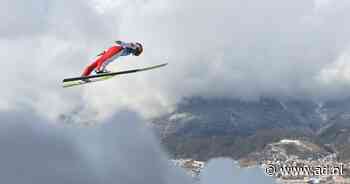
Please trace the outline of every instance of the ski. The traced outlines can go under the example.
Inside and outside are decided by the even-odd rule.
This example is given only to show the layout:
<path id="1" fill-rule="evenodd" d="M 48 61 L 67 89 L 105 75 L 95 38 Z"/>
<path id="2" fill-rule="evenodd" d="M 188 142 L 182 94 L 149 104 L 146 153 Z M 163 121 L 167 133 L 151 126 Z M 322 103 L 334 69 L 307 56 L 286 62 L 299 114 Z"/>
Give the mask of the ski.
<path id="1" fill-rule="evenodd" d="M 64 82 L 63 84 L 63 88 L 65 88 L 81 85 L 97 82 L 109 79 L 115 76 L 106 76 L 104 77 L 103 77 L 92 79 L 88 81 L 76 80 L 77 81 Z"/>
<path id="2" fill-rule="evenodd" d="M 96 82 L 109 79 L 117 75 L 120 75 L 125 74 L 138 72 L 150 70 L 162 67 L 167 65 L 169 63 L 165 63 L 145 68 L 135 69 L 129 70 L 116 72 L 101 74 L 93 75 L 85 77 L 81 77 L 67 78 L 63 80 L 63 87 L 70 87 L 78 85 L 82 85 L 87 83 Z M 85 79 L 89 79 L 91 81 L 82 81 Z"/>

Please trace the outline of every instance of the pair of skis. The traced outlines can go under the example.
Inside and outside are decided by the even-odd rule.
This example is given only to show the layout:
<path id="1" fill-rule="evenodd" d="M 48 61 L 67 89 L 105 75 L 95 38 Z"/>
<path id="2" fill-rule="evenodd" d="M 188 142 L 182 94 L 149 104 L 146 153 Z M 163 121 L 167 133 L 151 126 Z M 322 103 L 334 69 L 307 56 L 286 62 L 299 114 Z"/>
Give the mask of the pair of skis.
<path id="1" fill-rule="evenodd" d="M 142 68 L 116 72 L 109 73 L 99 74 L 83 77 L 81 77 L 67 78 L 63 80 L 63 87 L 65 88 L 70 87 L 87 84 L 88 83 L 96 82 L 100 81 L 107 80 L 115 76 L 124 74 L 133 73 L 150 70 L 162 67 L 167 65 L 167 63 L 163 63 L 165 64 L 161 64 L 149 67 Z"/>

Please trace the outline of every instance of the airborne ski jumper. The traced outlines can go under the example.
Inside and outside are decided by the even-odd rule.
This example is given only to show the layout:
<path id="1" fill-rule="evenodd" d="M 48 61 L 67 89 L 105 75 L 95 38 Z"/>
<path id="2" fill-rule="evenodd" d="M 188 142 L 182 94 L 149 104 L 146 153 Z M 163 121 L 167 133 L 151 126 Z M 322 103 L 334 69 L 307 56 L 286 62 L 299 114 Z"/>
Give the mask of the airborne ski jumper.
<path id="1" fill-rule="evenodd" d="M 96 82 L 106 80 L 118 75 L 126 74 L 144 71 L 151 70 L 162 67 L 167 65 L 167 63 L 160 64 L 142 68 L 128 70 L 122 71 L 111 72 L 106 69 L 107 65 L 121 56 L 127 56 L 129 55 L 140 56 L 143 51 L 143 45 L 137 42 L 128 43 L 120 41 L 116 41 L 115 44 L 106 50 L 100 53 L 94 61 L 86 67 L 80 77 L 75 77 L 67 78 L 63 79 L 63 88 L 87 84 L 88 83 Z M 94 71 L 97 74 L 90 74 Z"/>
<path id="2" fill-rule="evenodd" d="M 116 41 L 115 44 L 106 50 L 99 54 L 97 58 L 89 65 L 85 68 L 82 74 L 82 77 L 86 77 L 90 75 L 93 71 L 98 74 L 105 73 L 109 73 L 108 69 L 107 71 L 106 69 L 107 65 L 121 56 L 126 56 L 130 55 L 139 56 L 143 51 L 143 45 L 137 42 L 133 43 L 128 43 L 121 41 Z"/>

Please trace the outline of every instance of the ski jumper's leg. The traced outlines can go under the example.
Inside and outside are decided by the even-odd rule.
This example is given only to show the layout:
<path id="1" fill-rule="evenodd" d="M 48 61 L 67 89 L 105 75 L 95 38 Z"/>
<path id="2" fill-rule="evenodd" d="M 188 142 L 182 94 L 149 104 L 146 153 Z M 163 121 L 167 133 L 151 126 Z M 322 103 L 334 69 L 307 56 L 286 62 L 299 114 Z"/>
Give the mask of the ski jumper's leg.
<path id="1" fill-rule="evenodd" d="M 106 54 L 102 54 L 102 55 L 97 57 L 94 61 L 95 62 L 93 62 L 84 69 L 82 76 L 89 76 L 92 72 L 94 70 L 98 67 L 99 63 L 104 62 L 106 59 L 104 55 Z"/>
<path id="2" fill-rule="evenodd" d="M 96 71 L 101 71 L 105 70 L 106 66 L 114 60 L 121 55 L 122 47 L 120 46 L 112 46 L 102 55 L 101 59 L 97 61 Z"/>
<path id="3" fill-rule="evenodd" d="M 83 72 L 82 76 L 89 76 L 93 70 L 97 67 L 98 63 L 98 60 L 102 57 L 100 57 L 97 59 L 92 63 L 85 68 Z"/>

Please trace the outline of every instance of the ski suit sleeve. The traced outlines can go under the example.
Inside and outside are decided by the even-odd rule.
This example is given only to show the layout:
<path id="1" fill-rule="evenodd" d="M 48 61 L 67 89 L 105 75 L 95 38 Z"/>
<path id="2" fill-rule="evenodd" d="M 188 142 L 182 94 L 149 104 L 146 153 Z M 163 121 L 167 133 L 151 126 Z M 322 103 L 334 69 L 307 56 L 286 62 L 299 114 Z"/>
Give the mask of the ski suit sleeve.
<path id="1" fill-rule="evenodd" d="M 117 44 L 124 48 L 135 49 L 136 49 L 136 45 L 132 43 L 129 43 L 118 40 L 119 41 L 116 41 Z"/>

